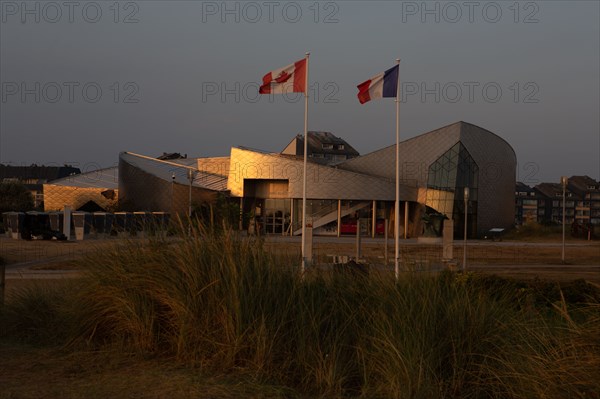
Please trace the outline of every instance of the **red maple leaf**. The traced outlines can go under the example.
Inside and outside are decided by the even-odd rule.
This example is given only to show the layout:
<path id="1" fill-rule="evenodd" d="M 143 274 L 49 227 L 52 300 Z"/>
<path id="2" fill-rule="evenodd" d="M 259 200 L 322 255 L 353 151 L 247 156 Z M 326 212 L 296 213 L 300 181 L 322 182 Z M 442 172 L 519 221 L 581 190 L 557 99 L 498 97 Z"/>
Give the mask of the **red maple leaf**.
<path id="1" fill-rule="evenodd" d="M 278 83 L 283 83 L 290 79 L 290 78 L 292 75 L 287 73 L 286 71 L 282 71 L 275 79 L 275 82 Z"/>

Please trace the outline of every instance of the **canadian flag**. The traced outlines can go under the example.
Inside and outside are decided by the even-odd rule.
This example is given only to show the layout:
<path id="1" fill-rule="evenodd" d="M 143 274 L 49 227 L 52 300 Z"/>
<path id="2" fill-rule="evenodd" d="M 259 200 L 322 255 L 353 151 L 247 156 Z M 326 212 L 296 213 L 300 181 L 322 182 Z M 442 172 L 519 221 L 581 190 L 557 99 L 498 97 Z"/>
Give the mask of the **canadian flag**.
<path id="1" fill-rule="evenodd" d="M 303 59 L 294 63 L 279 69 L 267 73 L 263 78 L 263 83 L 260 87 L 259 92 L 261 94 L 283 94 L 295 92 L 306 93 L 306 59 Z"/>

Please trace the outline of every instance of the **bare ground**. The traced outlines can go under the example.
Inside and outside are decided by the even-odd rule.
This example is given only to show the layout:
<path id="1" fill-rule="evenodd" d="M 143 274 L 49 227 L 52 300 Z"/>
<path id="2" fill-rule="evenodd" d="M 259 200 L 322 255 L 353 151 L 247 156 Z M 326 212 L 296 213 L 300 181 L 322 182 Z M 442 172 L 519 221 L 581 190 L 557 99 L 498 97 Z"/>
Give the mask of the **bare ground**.
<path id="1" fill-rule="evenodd" d="M 145 359 L 138 355 L 123 353 L 116 350 L 105 352 L 64 351 L 59 348 L 37 348 L 0 343 L 0 399 L 17 399 L 62 398 L 67 399 L 142 398 L 210 398 L 219 399 L 247 397 L 264 398 L 295 397 L 294 392 L 289 389 L 271 386 L 247 379 L 224 376 L 206 377 L 198 369 L 156 359 Z"/>
<path id="2" fill-rule="evenodd" d="M 552 280 L 567 281 L 581 278 L 600 285 L 600 243 L 596 241 L 569 240 L 565 248 L 565 264 L 561 262 L 562 246 L 560 242 L 514 242 L 469 241 L 467 248 L 467 270 L 517 278 L 538 278 Z M 90 240 L 65 242 L 36 240 L 32 241 L 15 240 L 0 236 L 0 256 L 7 262 L 6 285 L 7 293 L 28 285 L 28 280 L 68 278 L 78 275 L 77 271 L 82 267 L 81 258 L 87 254 L 124 244 L 126 240 L 118 239 Z M 442 245 L 424 245 L 412 240 L 402 240 L 400 252 L 401 264 L 412 270 L 440 270 L 448 265 L 442 258 Z M 344 256 L 349 259 L 356 256 L 356 244 L 353 238 L 316 237 L 314 241 L 313 250 L 316 261 L 321 264 L 332 263 L 336 256 Z M 361 243 L 360 258 L 371 264 L 393 267 L 394 246 L 392 240 L 388 240 L 386 261 L 386 245 L 384 239 L 364 239 Z M 299 238 L 268 237 L 265 241 L 265 247 L 272 252 L 300 258 L 301 249 Z M 463 256 L 463 242 L 455 241 L 453 253 L 454 264 L 461 269 Z"/>

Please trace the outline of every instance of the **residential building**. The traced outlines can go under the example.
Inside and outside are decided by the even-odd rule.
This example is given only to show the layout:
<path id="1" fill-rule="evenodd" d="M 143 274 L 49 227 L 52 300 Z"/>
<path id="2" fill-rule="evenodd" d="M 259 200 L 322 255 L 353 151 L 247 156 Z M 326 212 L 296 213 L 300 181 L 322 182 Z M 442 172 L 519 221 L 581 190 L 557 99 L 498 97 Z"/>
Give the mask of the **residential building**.
<path id="1" fill-rule="evenodd" d="M 308 131 L 308 136 L 307 151 L 308 157 L 311 161 L 329 165 L 337 164 L 352 158 L 358 157 L 359 153 L 349 144 L 344 140 L 336 136 L 329 132 Z M 281 152 L 281 154 L 299 156 L 303 156 L 304 152 L 304 136 L 299 133 Z"/>
<path id="2" fill-rule="evenodd" d="M 515 224 L 522 224 L 533 222 L 548 224 L 562 224 L 563 206 L 563 189 L 562 184 L 545 182 L 539 184 L 532 188 L 518 181 L 515 188 Z M 576 223 L 582 227 L 589 223 L 596 225 L 600 224 L 600 183 L 588 176 L 570 176 L 565 189 L 565 223 L 570 224 Z"/>

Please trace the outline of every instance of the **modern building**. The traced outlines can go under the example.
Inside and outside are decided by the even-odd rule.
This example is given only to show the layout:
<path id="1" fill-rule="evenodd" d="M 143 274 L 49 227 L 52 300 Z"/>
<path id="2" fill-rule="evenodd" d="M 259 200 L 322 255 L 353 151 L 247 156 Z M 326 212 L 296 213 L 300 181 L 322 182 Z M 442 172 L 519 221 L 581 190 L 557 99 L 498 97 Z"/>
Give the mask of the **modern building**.
<path id="1" fill-rule="evenodd" d="M 219 193 L 227 193 L 227 178 L 228 177 L 198 170 L 197 166 L 198 160 L 193 158 L 178 158 L 166 160 L 149 157 L 128 152 L 122 152 L 119 156 L 118 179 L 120 209 L 131 211 L 160 211 L 175 214 L 187 215 L 190 211 L 190 206 L 214 203 Z"/>
<path id="2" fill-rule="evenodd" d="M 191 204 L 211 203 L 220 194 L 240 205 L 244 228 L 257 229 L 263 233 L 296 235 L 301 233 L 303 173 L 303 136 L 296 136 L 280 153 L 264 152 L 241 147 L 232 147 L 229 156 L 165 161 L 126 152 L 119 154 L 119 198 L 138 210 L 188 213 Z M 465 122 L 458 122 L 404 141 L 400 143 L 400 181 L 399 197 L 401 202 L 400 235 L 419 237 L 423 231 L 425 214 L 439 213 L 454 221 L 455 235 L 462 236 L 465 210 L 468 215 L 468 236 L 481 236 L 494 227 L 507 228 L 513 225 L 515 216 L 514 202 L 515 194 L 516 157 L 513 149 L 505 140 L 490 131 Z M 395 191 L 395 144 L 362 156 L 346 142 L 327 132 L 312 132 L 309 136 L 307 178 L 307 218 L 315 233 L 336 235 L 351 232 L 357 218 L 361 218 L 361 226 L 372 235 L 383 234 L 386 223 L 393 235 Z M 468 205 L 465 209 L 463 194 L 465 186 L 469 188 Z"/>
<path id="3" fill-rule="evenodd" d="M 56 211 L 62 211 L 67 204 L 73 210 L 79 210 L 91 212 L 98 211 L 112 211 L 116 209 L 118 201 L 118 167 L 112 167 L 70 176 L 48 182 L 43 184 L 44 206 L 45 212 Z"/>

